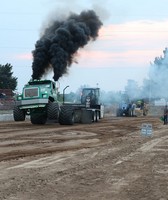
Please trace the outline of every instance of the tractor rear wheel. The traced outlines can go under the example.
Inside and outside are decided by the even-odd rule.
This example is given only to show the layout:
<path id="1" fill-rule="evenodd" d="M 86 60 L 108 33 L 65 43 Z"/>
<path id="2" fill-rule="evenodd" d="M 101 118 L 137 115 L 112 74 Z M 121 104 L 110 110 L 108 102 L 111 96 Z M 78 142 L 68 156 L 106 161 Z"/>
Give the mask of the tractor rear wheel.
<path id="1" fill-rule="evenodd" d="M 59 107 L 58 103 L 52 102 L 50 102 L 47 107 L 47 111 L 48 119 L 53 120 L 57 120 L 59 116 Z"/>
<path id="2" fill-rule="evenodd" d="M 117 117 L 121 117 L 123 114 L 123 113 L 122 109 L 118 108 L 116 114 Z"/>
<path id="3" fill-rule="evenodd" d="M 59 117 L 59 123 L 62 125 L 73 125 L 74 123 L 74 114 L 73 107 L 71 106 L 61 106 L 61 109 Z"/>

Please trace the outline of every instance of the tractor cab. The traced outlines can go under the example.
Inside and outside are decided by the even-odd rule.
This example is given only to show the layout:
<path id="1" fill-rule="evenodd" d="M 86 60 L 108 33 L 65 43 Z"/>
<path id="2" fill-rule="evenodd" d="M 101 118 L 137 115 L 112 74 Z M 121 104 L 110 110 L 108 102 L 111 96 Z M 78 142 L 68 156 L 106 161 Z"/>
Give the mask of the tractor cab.
<path id="1" fill-rule="evenodd" d="M 100 90 L 100 88 L 83 88 L 81 98 L 81 104 L 87 104 L 89 102 L 91 106 L 93 106 L 99 104 Z"/>

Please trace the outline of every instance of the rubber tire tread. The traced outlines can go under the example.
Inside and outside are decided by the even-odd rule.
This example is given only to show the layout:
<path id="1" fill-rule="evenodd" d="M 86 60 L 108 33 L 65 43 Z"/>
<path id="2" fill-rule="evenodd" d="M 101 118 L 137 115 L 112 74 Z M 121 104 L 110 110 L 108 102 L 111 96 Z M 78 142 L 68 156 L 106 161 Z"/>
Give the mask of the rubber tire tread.
<path id="1" fill-rule="evenodd" d="M 71 106 L 61 106 L 61 110 L 59 116 L 59 123 L 62 125 L 73 125 L 74 123 L 74 114 L 73 107 Z"/>
<path id="2" fill-rule="evenodd" d="M 119 117 L 123 116 L 123 112 L 122 109 L 117 109 L 117 111 L 116 116 Z"/>
<path id="3" fill-rule="evenodd" d="M 14 106 L 13 111 L 13 117 L 15 121 L 25 121 L 25 112 L 18 107 L 19 106 Z"/>
<path id="4" fill-rule="evenodd" d="M 48 119 L 53 120 L 57 120 L 59 116 L 59 107 L 58 103 L 52 102 L 50 103 L 49 103 L 47 107 L 47 111 Z"/>
<path id="5" fill-rule="evenodd" d="M 30 117 L 31 123 L 34 124 L 41 124 L 42 125 L 46 123 L 47 119 L 47 115 L 45 114 L 40 114 L 34 113 L 36 114 L 32 114 Z"/>

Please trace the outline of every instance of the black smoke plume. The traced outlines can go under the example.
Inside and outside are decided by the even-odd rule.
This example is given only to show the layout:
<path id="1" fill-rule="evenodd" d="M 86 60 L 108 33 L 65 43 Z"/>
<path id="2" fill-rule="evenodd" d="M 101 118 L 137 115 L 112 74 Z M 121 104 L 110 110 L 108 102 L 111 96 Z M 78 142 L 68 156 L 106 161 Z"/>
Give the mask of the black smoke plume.
<path id="1" fill-rule="evenodd" d="M 94 40 L 97 38 L 99 29 L 103 25 L 99 18 L 93 10 L 83 11 L 79 15 L 75 14 L 71 14 L 66 20 L 59 21 L 55 21 L 50 27 L 45 30 L 41 38 L 36 42 L 35 49 L 32 53 L 33 55 L 32 72 L 33 70 L 32 77 L 34 79 L 40 79 L 49 69 L 53 69 L 54 74 L 53 78 L 56 82 L 63 74 L 67 73 L 68 68 L 72 63 L 74 61 L 74 57 L 78 50 L 80 48 L 84 47 L 90 40 Z"/>

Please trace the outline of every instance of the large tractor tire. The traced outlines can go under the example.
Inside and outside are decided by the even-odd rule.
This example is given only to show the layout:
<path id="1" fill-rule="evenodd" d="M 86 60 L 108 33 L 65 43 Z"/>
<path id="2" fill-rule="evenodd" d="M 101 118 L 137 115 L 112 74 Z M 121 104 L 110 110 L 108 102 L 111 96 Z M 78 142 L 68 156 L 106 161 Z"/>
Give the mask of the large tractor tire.
<path id="1" fill-rule="evenodd" d="M 132 116 L 131 115 L 131 108 L 128 108 L 125 112 L 125 116 L 128 117 Z"/>
<path id="2" fill-rule="evenodd" d="M 61 108 L 59 116 L 59 123 L 62 125 L 73 125 L 74 123 L 74 111 L 72 106 L 61 106 Z"/>
<path id="3" fill-rule="evenodd" d="M 21 110 L 18 106 L 14 106 L 13 112 L 13 116 L 15 121 L 25 121 L 25 114 L 24 110 Z"/>
<path id="4" fill-rule="evenodd" d="M 53 120 L 58 120 L 59 114 L 59 107 L 58 103 L 52 102 L 50 102 L 47 107 L 47 111 L 48 119 Z"/>
<path id="5" fill-rule="evenodd" d="M 44 113 L 32 113 L 30 117 L 31 123 L 34 124 L 41 124 L 41 125 L 46 123 L 47 119 L 47 115 Z"/>

